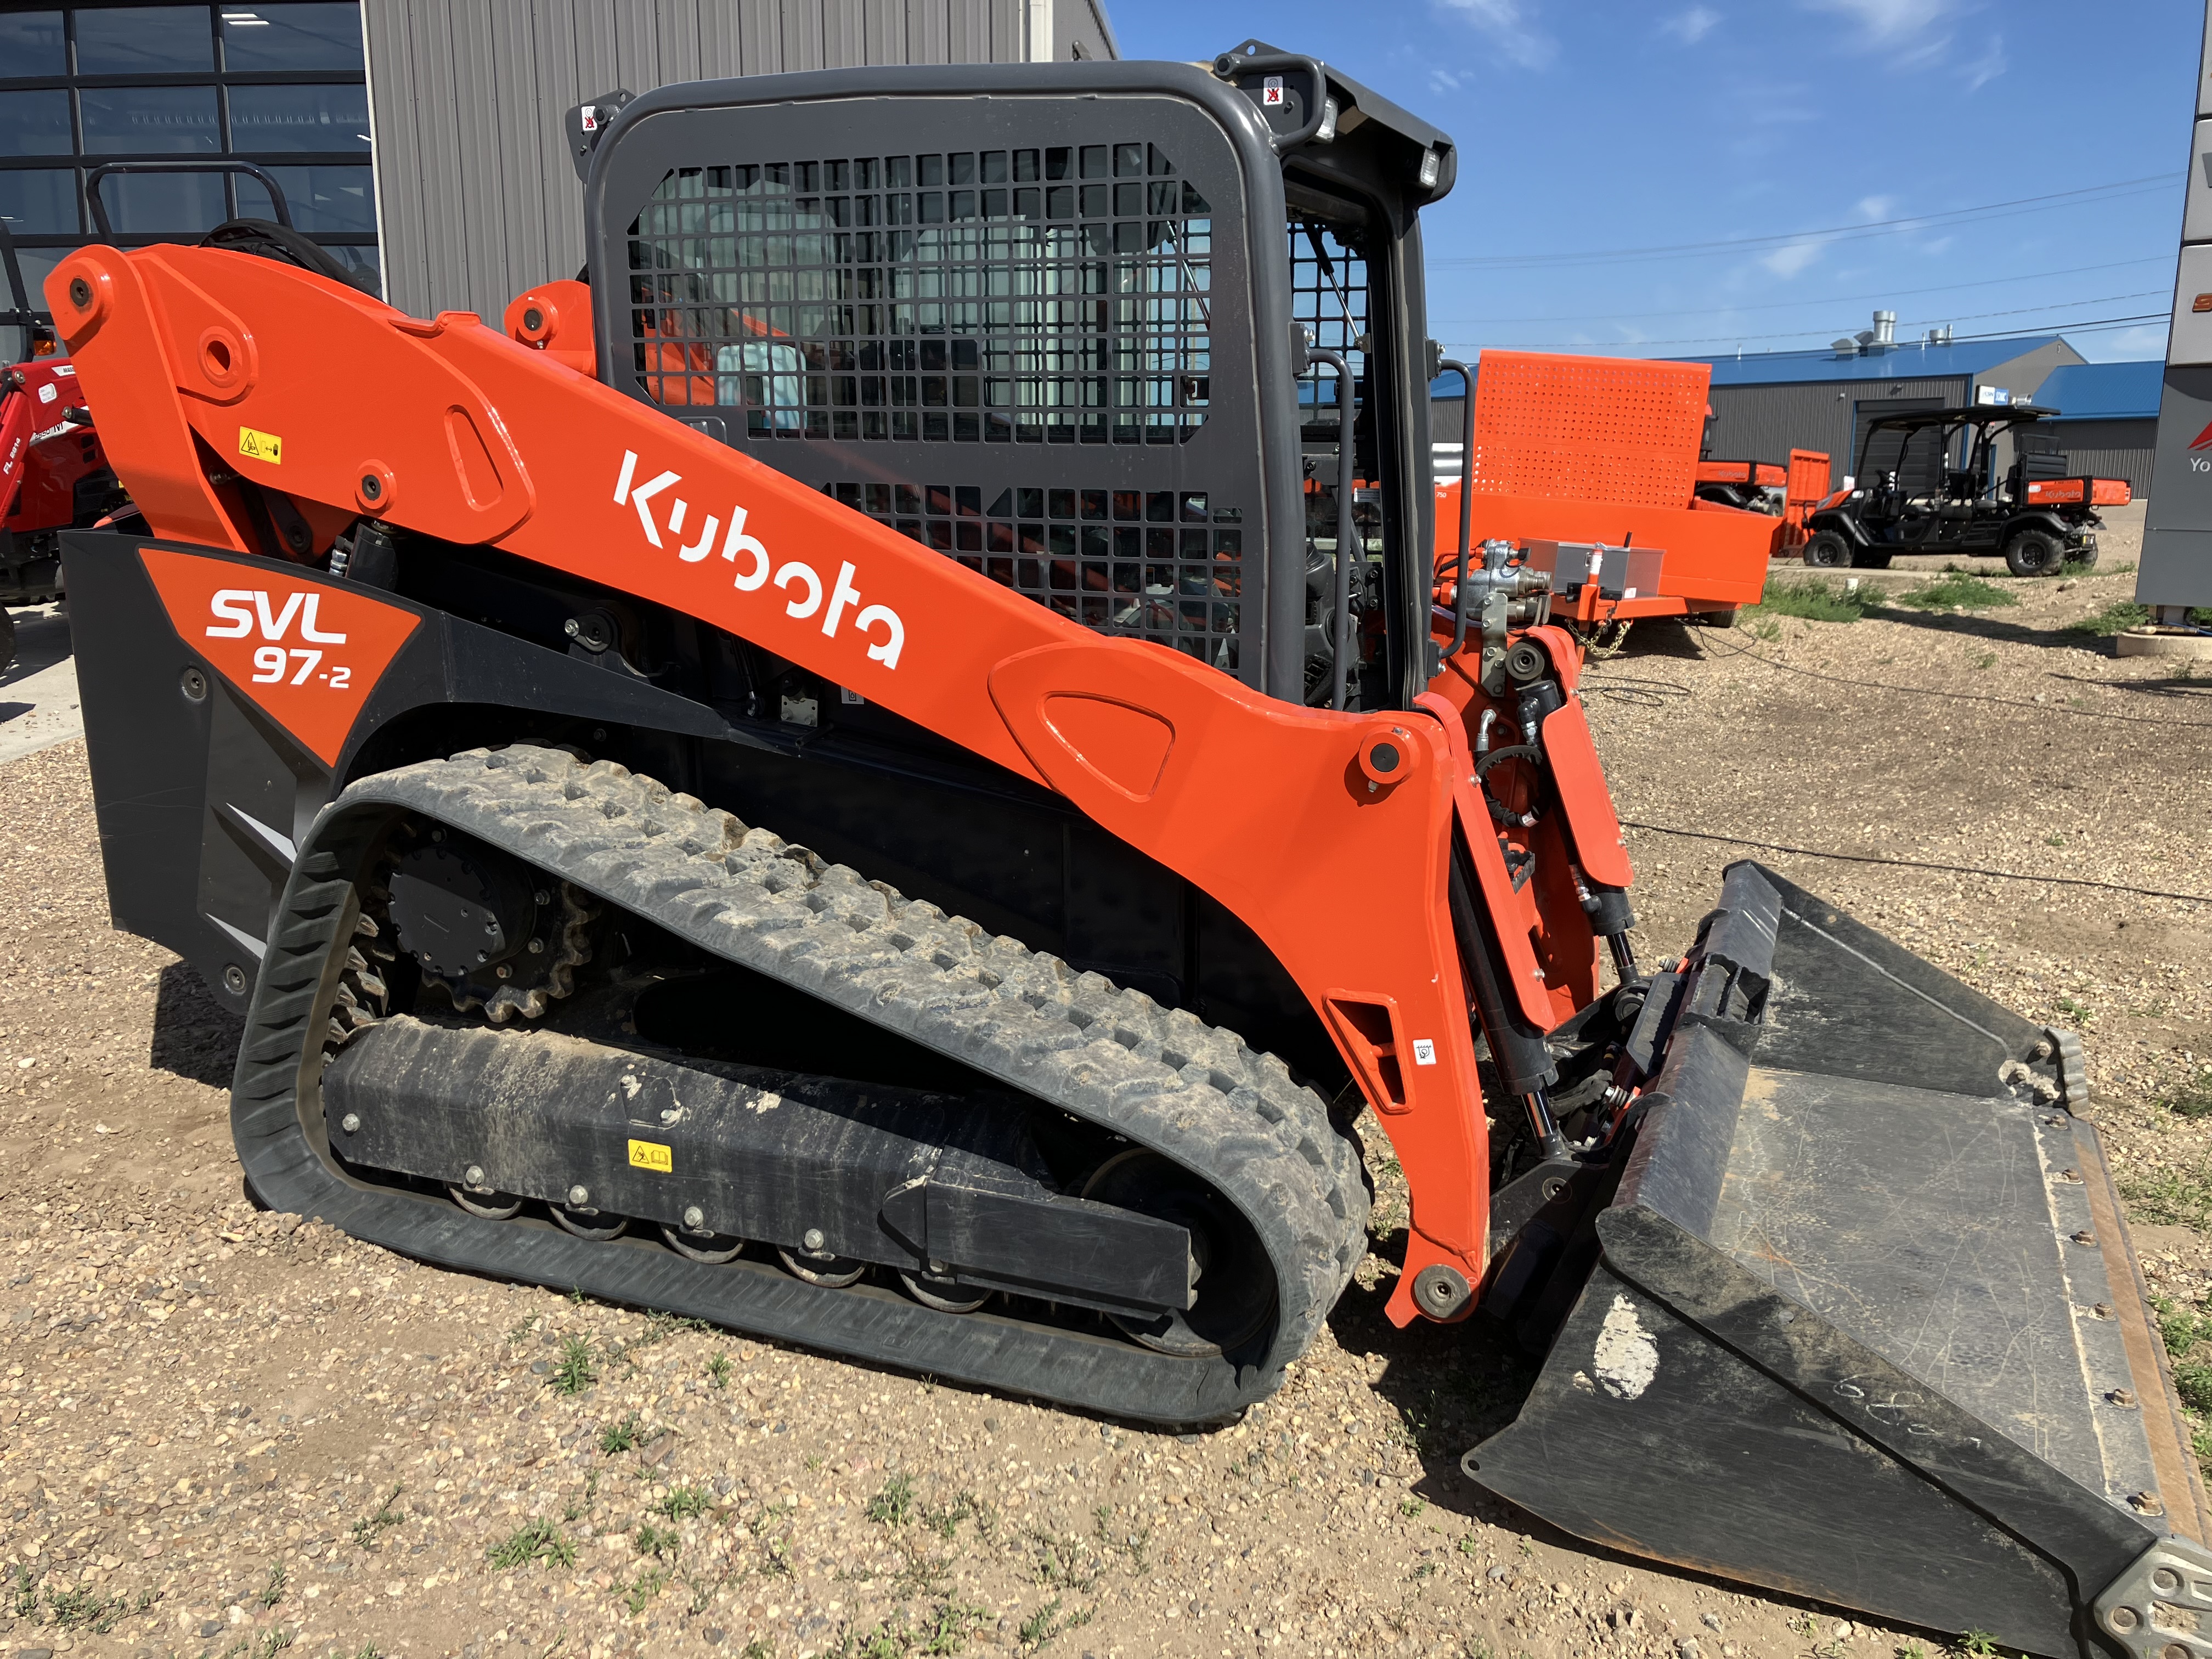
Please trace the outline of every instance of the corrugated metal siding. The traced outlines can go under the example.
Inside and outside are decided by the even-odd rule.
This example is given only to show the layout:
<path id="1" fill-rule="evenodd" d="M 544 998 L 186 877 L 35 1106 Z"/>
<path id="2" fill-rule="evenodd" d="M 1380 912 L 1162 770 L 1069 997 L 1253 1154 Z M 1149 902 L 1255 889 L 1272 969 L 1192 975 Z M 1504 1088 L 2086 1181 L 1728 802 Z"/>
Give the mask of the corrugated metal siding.
<path id="1" fill-rule="evenodd" d="M 1923 399 L 1963 403 L 1968 393 L 1966 381 L 1954 379 L 1909 379 L 1893 381 L 1833 382 L 1714 387 L 1710 394 L 1716 417 L 1711 453 L 1717 458 L 1785 462 L 1792 447 L 1826 452 L 1831 456 L 1831 482 L 1838 482 L 1854 466 L 1859 411 L 1895 401 L 1909 406 Z"/>
<path id="2" fill-rule="evenodd" d="M 2067 453 L 2070 470 L 2091 476 L 2126 479 L 2139 499 L 2148 496 L 2151 489 L 2158 422 L 2154 419 L 2118 419 L 2054 422 L 2051 429 Z"/>
<path id="3" fill-rule="evenodd" d="M 866 64 L 1021 61 L 1026 54 L 1028 0 L 364 0 L 386 298 L 418 316 L 448 309 L 474 310 L 495 324 L 509 299 L 534 283 L 573 275 L 583 261 L 580 196 L 560 127 L 565 111 L 586 98 L 621 87 L 639 94 L 676 82 Z M 1087 0 L 1056 0 L 1054 41 L 1082 40 L 1092 57 L 1112 55 Z"/>

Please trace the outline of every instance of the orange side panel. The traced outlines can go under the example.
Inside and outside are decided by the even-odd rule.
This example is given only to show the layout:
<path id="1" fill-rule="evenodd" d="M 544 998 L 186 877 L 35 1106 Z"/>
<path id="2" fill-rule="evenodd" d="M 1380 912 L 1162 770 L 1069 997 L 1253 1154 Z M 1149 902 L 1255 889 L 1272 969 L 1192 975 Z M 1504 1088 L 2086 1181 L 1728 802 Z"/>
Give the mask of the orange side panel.
<path id="1" fill-rule="evenodd" d="M 1786 484 L 1787 474 L 1783 467 L 1772 464 L 1742 460 L 1700 460 L 1696 470 L 1696 483 L 1778 487 Z"/>
<path id="2" fill-rule="evenodd" d="M 1790 507 L 1811 507 L 1825 497 L 1830 489 L 1831 459 L 1826 453 L 1793 448 L 1790 452 L 1788 471 L 1787 501 Z"/>
<path id="3" fill-rule="evenodd" d="M 1506 496 L 1679 509 L 1692 496 L 1711 373 L 1706 365 L 1488 350 L 1481 354 L 1476 393 L 1475 447 L 1465 474 L 1477 496 Z"/>
<path id="4" fill-rule="evenodd" d="M 2132 499 L 2131 487 L 2124 480 L 2079 477 L 2033 481 L 2027 487 L 2028 503 L 2035 505 L 2069 505 L 2083 503 L 2086 495 L 2091 506 L 2126 506 Z"/>

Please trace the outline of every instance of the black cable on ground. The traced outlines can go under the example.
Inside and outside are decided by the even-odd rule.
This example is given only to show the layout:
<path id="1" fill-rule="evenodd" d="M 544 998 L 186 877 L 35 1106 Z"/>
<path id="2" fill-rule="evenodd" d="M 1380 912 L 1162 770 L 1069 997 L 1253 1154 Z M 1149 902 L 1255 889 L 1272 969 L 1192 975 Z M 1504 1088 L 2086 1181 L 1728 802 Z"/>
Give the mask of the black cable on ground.
<path id="1" fill-rule="evenodd" d="M 1669 702 L 1687 699 L 1692 694 L 1690 687 L 1675 682 L 1635 677 L 1593 674 L 1586 665 L 1583 681 L 1589 690 L 1608 699 L 1638 707 L 1660 707 Z"/>
<path id="2" fill-rule="evenodd" d="M 1625 818 L 1619 820 L 1624 827 L 1649 832 L 1824 860 L 1914 868 L 1993 878 L 2097 889 L 2137 896 L 2212 905 L 2212 896 L 2146 889 L 2087 878 L 2030 874 L 1879 855 L 1841 853 L 1681 829 Z"/>
<path id="3" fill-rule="evenodd" d="M 1933 694 L 1950 700 L 1981 702 L 2056 714 L 2124 722 L 2212 729 L 2212 721 L 2186 720 L 2077 708 L 2061 703 L 2040 703 L 2027 700 L 1942 689 Z M 1782 662 L 1747 647 L 1729 646 L 1718 647 L 1734 654 L 1747 656 L 1772 668 L 1836 684 L 1905 693 L 1925 694 L 1929 687 L 1871 681 L 1831 674 Z"/>

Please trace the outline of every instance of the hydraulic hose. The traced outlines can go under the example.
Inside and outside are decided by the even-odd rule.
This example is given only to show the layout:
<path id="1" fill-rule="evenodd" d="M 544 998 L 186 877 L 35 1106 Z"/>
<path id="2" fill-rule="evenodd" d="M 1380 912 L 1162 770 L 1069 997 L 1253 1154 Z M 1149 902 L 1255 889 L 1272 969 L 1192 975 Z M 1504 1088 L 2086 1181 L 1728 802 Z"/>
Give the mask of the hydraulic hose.
<path id="1" fill-rule="evenodd" d="M 1462 377 L 1464 396 L 1459 501 L 1457 569 L 1454 598 L 1454 635 L 1450 654 L 1456 655 L 1465 646 L 1469 621 L 1468 575 L 1472 567 L 1471 526 L 1472 522 L 1471 467 L 1474 438 L 1474 381 L 1472 371 L 1462 361 L 1447 358 L 1439 361 L 1439 369 L 1456 372 Z"/>

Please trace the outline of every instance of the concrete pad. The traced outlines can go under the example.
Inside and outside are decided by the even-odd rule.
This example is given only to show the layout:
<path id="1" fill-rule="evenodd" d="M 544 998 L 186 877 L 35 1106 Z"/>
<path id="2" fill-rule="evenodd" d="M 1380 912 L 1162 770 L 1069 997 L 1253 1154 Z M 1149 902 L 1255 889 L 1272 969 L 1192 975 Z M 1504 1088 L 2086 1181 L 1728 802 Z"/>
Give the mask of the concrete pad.
<path id="1" fill-rule="evenodd" d="M 2173 659 L 2212 659 L 2212 633 L 2147 628 L 2121 631 L 2113 637 L 2118 655 L 2124 657 L 2154 657 Z"/>
<path id="2" fill-rule="evenodd" d="M 0 764 L 82 735 L 82 724 L 65 601 L 11 610 L 15 629 L 16 658 L 0 676 Z"/>

